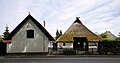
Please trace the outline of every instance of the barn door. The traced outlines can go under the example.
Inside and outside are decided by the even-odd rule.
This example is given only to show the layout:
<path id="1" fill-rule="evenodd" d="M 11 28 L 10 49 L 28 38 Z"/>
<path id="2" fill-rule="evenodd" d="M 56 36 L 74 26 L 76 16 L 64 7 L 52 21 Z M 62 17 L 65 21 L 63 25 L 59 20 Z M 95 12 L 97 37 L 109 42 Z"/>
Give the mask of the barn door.
<path id="1" fill-rule="evenodd" d="M 53 50 L 57 50 L 57 43 L 53 43 Z"/>
<path id="2" fill-rule="evenodd" d="M 88 42 L 86 37 L 76 37 L 72 38 L 74 39 L 73 45 L 73 49 L 86 50 L 88 50 Z"/>

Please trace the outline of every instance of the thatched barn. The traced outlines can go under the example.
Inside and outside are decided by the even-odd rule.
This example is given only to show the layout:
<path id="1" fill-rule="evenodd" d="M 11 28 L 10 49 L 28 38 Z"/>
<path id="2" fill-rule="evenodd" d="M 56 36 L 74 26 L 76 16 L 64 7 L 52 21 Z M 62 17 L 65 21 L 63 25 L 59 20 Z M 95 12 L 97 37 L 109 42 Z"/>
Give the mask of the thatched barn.
<path id="1" fill-rule="evenodd" d="M 90 46 L 91 48 L 93 46 L 97 46 L 97 44 L 101 39 L 99 36 L 90 31 L 87 27 L 83 25 L 81 21 L 80 21 L 78 17 L 76 17 L 76 19 L 64 34 L 59 37 L 56 41 L 58 44 L 58 46 L 62 47 L 60 46 L 70 48 L 78 47 L 81 47 L 81 45 L 83 49 L 84 46 L 82 45 L 88 44 L 84 47 L 88 46 L 86 47 Z M 77 42 L 77 45 L 75 45 L 76 43 L 74 42 Z"/>
<path id="2" fill-rule="evenodd" d="M 109 31 L 107 31 L 103 34 L 106 34 L 108 39 L 113 40 L 115 40 L 117 37 Z"/>

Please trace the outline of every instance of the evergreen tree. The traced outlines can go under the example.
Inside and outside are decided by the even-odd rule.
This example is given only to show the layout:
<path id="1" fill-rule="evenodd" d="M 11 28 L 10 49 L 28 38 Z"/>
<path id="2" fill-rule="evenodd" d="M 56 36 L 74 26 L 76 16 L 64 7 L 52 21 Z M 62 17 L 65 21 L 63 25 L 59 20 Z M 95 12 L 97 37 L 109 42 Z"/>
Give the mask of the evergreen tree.
<path id="1" fill-rule="evenodd" d="M 120 41 L 120 31 L 118 35 L 118 37 L 114 40 L 119 41 Z"/>
<path id="2" fill-rule="evenodd" d="M 56 35 L 56 39 L 60 38 L 59 37 L 59 33 L 60 34 L 57 28 Z"/>
<path id="3" fill-rule="evenodd" d="M 56 39 L 57 39 L 62 35 L 62 31 L 60 29 L 60 33 L 57 28 L 56 35 Z"/>
<path id="4" fill-rule="evenodd" d="M 6 28 L 4 33 L 2 34 L 4 34 L 4 38 L 6 38 L 9 34 L 8 26 L 4 27 Z"/>
<path id="5" fill-rule="evenodd" d="M 118 35 L 120 38 L 120 31 Z"/>
<path id="6" fill-rule="evenodd" d="M 62 30 L 60 30 L 60 37 L 62 34 Z"/>

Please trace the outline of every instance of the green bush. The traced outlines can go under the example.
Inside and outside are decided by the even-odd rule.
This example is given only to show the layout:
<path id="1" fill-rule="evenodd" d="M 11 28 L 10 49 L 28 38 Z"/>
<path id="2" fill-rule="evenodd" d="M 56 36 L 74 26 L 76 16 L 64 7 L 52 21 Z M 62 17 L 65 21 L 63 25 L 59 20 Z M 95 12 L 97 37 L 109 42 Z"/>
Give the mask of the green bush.
<path id="1" fill-rule="evenodd" d="M 0 42 L 3 42 L 3 40 L 4 39 L 0 38 Z"/>
<path id="2" fill-rule="evenodd" d="M 111 53 L 115 54 L 120 53 L 120 41 L 102 41 L 104 42 L 100 42 L 99 45 L 99 53 L 102 54 L 107 54 L 108 52 Z"/>

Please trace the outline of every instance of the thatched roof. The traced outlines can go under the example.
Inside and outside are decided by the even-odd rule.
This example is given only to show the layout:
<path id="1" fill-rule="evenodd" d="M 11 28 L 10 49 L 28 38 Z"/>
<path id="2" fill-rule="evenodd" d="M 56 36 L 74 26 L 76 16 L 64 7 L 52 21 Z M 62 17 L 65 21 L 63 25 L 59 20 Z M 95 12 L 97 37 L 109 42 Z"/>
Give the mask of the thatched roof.
<path id="1" fill-rule="evenodd" d="M 109 31 L 107 31 L 104 33 L 108 36 L 107 37 L 113 40 L 115 40 L 117 37 Z"/>
<path id="2" fill-rule="evenodd" d="M 57 40 L 57 42 L 73 42 L 73 40 L 74 42 L 73 37 L 86 37 L 88 41 L 98 41 L 102 39 L 99 37 L 88 29 L 88 28 L 85 27 L 79 19 L 80 18 L 76 18 L 76 19 L 73 23 L 64 34 L 60 36 Z"/>

